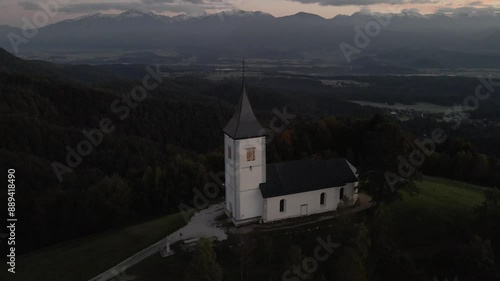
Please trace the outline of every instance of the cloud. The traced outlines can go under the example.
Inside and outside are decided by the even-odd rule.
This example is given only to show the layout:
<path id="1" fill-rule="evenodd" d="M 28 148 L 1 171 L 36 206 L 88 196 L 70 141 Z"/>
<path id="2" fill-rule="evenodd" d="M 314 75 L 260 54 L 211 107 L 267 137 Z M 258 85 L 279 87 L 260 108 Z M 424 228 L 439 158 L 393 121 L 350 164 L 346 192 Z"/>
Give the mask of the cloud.
<path id="1" fill-rule="evenodd" d="M 436 11 L 436 13 L 443 13 L 462 14 L 473 13 L 481 15 L 489 15 L 497 13 L 500 13 L 500 8 L 495 7 L 491 6 L 485 6 L 478 8 L 479 7 L 467 6 L 463 6 L 465 7 L 453 8 L 441 8 Z"/>
<path id="2" fill-rule="evenodd" d="M 404 9 L 400 11 L 403 13 L 414 14 L 420 14 L 420 10 L 416 8 L 412 8 L 408 9 Z"/>
<path id="3" fill-rule="evenodd" d="M 351 5 L 362 6 L 366 6 L 380 4 L 400 5 L 405 4 L 434 4 L 439 2 L 439 0 L 288 0 L 290 1 L 299 2 L 305 4 L 318 4 L 324 6 L 346 6 Z"/>
<path id="4" fill-rule="evenodd" d="M 22 1 L 17 4 L 20 6 L 25 10 L 31 11 L 40 10 L 40 6 L 37 4 L 32 2 L 26 1 Z"/>
<path id="5" fill-rule="evenodd" d="M 154 0 L 122 1 L 118 2 L 111 0 L 90 2 L 87 0 L 65 5 L 60 7 L 59 11 L 70 14 L 77 13 L 89 13 L 103 11 L 125 11 L 133 9 L 145 11 L 165 12 L 184 13 L 199 13 L 207 10 L 230 9 L 235 7 L 234 4 L 240 1 L 238 0 Z M 38 4 L 27 1 L 22 1 L 17 4 L 25 10 L 38 10 L 39 8 Z"/>

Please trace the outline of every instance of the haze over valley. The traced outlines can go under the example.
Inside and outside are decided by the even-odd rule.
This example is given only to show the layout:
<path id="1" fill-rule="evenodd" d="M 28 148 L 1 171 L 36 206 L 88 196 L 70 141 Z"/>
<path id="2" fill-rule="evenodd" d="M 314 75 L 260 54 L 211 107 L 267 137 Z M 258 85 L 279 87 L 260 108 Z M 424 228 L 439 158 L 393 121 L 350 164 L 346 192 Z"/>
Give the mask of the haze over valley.
<path id="1" fill-rule="evenodd" d="M 210 70 L 231 68 L 237 69 L 242 56 L 248 56 L 251 67 L 261 70 L 266 69 L 307 74 L 430 74 L 473 75 L 479 70 L 499 68 L 500 59 L 498 47 L 500 43 L 500 14 L 495 12 L 443 13 L 423 15 L 415 11 L 407 11 L 400 13 L 371 13 L 357 12 L 350 16 L 339 15 L 329 19 L 302 12 L 291 16 L 277 17 L 261 12 L 252 12 L 237 10 L 194 16 L 183 15 L 170 17 L 148 12 L 130 10 L 119 14 L 107 14 L 97 13 L 59 22 L 40 28 L 32 39 L 14 44 L 11 34 L 23 34 L 21 29 L 8 26 L 0 26 L 0 46 L 24 58 L 48 60 L 53 62 L 79 64 L 164 64 L 174 67 L 200 70 L 205 65 Z"/>

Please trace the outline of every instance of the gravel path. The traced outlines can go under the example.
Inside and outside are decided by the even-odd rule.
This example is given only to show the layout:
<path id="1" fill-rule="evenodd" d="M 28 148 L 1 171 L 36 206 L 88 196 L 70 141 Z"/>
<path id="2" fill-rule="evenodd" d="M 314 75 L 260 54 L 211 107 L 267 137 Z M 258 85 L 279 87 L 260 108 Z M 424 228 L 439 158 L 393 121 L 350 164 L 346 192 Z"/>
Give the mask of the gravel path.
<path id="1" fill-rule="evenodd" d="M 107 281 L 115 278 L 121 281 L 120 276 L 124 275 L 125 270 L 139 263 L 145 259 L 155 254 L 158 254 L 159 249 L 164 248 L 166 244 L 166 240 L 167 238 L 171 246 L 177 242 L 197 238 L 207 237 L 205 238 L 216 237 L 219 242 L 228 238 L 224 229 L 220 228 L 216 222 L 216 218 L 224 214 L 223 203 L 219 203 L 201 211 L 200 211 L 193 216 L 187 225 L 165 238 L 137 253 L 108 270 L 89 280 L 90 281 Z"/>

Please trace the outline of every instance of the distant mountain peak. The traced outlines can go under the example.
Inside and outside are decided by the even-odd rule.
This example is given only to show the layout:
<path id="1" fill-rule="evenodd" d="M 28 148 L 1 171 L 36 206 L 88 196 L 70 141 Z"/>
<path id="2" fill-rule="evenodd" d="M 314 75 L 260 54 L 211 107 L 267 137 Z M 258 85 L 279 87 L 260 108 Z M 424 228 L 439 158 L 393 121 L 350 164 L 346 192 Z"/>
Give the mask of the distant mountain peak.
<path id="1" fill-rule="evenodd" d="M 126 11 L 119 15 L 118 17 L 121 18 L 131 18 L 147 16 L 155 16 L 157 15 L 150 11 L 144 11 L 136 9 L 133 9 Z"/>
<path id="2" fill-rule="evenodd" d="M 246 17 L 265 16 L 270 16 L 272 15 L 259 11 L 247 11 L 238 9 L 234 9 L 232 10 L 228 10 L 224 11 L 214 14 L 207 14 L 207 16 L 220 16 L 239 17 Z"/>
<path id="3" fill-rule="evenodd" d="M 266 14 L 260 11 L 247 11 L 239 9 L 231 9 L 233 10 L 228 10 L 220 12 L 220 13 L 228 15 L 243 16 L 249 15 L 253 15 L 260 14 L 258 15 L 264 14 Z"/>
<path id="4" fill-rule="evenodd" d="M 294 17 L 307 18 L 311 18 L 326 19 L 316 14 L 304 12 L 299 12 L 293 15 Z"/>
<path id="5" fill-rule="evenodd" d="M 146 11 L 137 9 L 131 9 L 129 10 L 128 10 L 122 13 L 121 15 L 134 15 L 138 14 L 140 15 L 144 15 L 148 13 L 150 13 L 150 11 Z"/>
<path id="6" fill-rule="evenodd" d="M 401 15 L 409 17 L 419 18 L 420 16 L 420 18 L 424 17 L 420 12 L 416 10 L 411 10 L 412 9 L 408 10 L 403 10 L 401 13 Z"/>
<path id="7" fill-rule="evenodd" d="M 173 21 L 183 21 L 188 20 L 193 18 L 197 18 L 206 16 L 207 14 L 204 10 L 203 13 L 199 14 L 201 13 L 182 14 L 177 15 L 173 17 L 172 16 Z"/>
<path id="8" fill-rule="evenodd" d="M 96 12 L 98 13 L 94 13 L 81 16 L 73 19 L 69 19 L 68 21 L 77 21 L 85 19 L 98 18 L 110 17 L 114 17 L 117 15 L 106 14 L 100 13 L 102 12 Z"/>
<path id="9" fill-rule="evenodd" d="M 275 18 L 270 14 L 259 11 L 248 11 L 236 9 L 232 10 L 228 10 L 210 14 L 205 12 L 206 13 L 195 15 L 183 15 L 174 17 L 174 18 L 187 20 L 195 18 L 198 19 L 216 19 L 222 22 L 229 20 L 229 19 L 234 20 L 245 20 L 257 18 L 262 17 L 270 17 Z"/>

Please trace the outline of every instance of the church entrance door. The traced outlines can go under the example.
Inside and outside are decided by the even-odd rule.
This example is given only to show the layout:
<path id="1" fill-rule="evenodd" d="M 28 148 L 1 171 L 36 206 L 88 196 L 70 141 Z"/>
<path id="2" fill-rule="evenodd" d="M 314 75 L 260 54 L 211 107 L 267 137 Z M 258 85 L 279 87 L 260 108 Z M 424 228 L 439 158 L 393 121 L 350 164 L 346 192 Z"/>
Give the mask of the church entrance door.
<path id="1" fill-rule="evenodd" d="M 301 215 L 303 216 L 307 215 L 308 207 L 307 203 L 306 205 L 301 205 Z"/>

